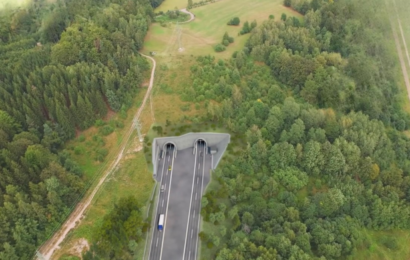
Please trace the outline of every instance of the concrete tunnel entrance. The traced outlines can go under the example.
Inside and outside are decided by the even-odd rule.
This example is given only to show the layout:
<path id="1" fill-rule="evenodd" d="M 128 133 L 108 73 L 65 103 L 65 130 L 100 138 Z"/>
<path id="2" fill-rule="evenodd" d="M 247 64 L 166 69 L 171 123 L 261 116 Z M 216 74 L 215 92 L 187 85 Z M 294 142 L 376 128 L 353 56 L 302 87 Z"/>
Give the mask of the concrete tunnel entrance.
<path id="1" fill-rule="evenodd" d="M 161 158 L 163 158 L 164 157 L 166 153 L 171 153 L 175 151 L 174 155 L 175 155 L 176 158 L 177 151 L 177 147 L 175 143 L 170 141 L 166 142 L 163 146 L 163 148 Z"/>
<path id="2" fill-rule="evenodd" d="M 206 148 L 207 144 L 205 140 L 201 138 L 199 138 L 195 140 L 194 145 L 193 154 L 195 154 L 196 150 L 199 148 L 203 148 L 205 146 Z"/>

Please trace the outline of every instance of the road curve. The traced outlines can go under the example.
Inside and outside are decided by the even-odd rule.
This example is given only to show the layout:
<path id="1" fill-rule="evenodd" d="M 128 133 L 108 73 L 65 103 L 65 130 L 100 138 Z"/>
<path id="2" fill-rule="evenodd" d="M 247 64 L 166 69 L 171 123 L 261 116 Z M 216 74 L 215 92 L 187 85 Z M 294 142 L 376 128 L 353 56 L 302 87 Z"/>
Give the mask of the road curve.
<path id="1" fill-rule="evenodd" d="M 39 250 L 47 260 L 51 258 L 55 250 L 59 248 L 59 244 L 63 241 L 71 229 L 75 228 L 77 222 L 79 222 L 86 209 L 87 209 L 95 195 L 108 176 L 117 166 L 120 160 L 122 159 L 126 144 L 127 144 L 134 129 L 132 124 L 124 136 L 123 141 L 120 147 L 120 151 L 115 161 L 112 162 L 108 168 L 108 169 L 101 178 L 97 185 L 89 196 L 84 198 L 82 202 L 78 203 L 75 209 L 61 227 L 60 230 L 55 233 L 51 239 L 45 242 Z M 151 73 L 150 82 L 142 103 L 140 107 L 133 117 L 133 121 L 134 120 L 138 119 L 143 110 L 147 100 L 153 87 L 156 66 L 156 62 L 153 58 L 146 55 L 140 53 L 140 55 L 149 59 L 153 62 L 153 65 Z"/>
<path id="2" fill-rule="evenodd" d="M 190 15 L 190 19 L 186 21 L 178 23 L 181 24 L 188 23 L 194 20 L 195 18 L 194 14 L 186 10 L 188 9 L 185 8 L 183 9 L 178 10 L 182 12 Z"/>

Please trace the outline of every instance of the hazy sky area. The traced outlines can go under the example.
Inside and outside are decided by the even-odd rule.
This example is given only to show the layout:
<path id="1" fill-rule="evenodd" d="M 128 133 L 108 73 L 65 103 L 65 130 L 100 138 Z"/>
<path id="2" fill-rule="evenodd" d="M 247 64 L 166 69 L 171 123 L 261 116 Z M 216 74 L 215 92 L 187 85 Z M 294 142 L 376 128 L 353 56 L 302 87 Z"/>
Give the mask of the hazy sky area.
<path id="1" fill-rule="evenodd" d="M 7 7 L 11 8 L 21 6 L 25 4 L 31 0 L 0 0 L 0 9 Z"/>

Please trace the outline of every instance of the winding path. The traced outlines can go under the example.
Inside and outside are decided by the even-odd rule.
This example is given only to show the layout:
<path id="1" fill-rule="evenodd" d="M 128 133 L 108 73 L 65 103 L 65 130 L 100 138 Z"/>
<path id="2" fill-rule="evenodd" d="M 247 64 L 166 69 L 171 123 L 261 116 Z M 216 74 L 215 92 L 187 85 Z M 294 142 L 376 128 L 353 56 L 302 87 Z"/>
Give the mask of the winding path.
<path id="1" fill-rule="evenodd" d="M 134 128 L 132 124 L 125 134 L 116 160 L 111 163 L 89 196 L 83 198 L 83 200 L 79 203 L 77 205 L 75 209 L 57 232 L 53 236 L 50 240 L 46 241 L 39 250 L 43 255 L 47 259 L 51 259 L 53 254 L 56 249 L 59 249 L 59 245 L 65 238 L 71 229 L 76 228 L 77 222 L 80 222 L 82 216 L 90 204 L 95 195 L 102 185 L 106 179 L 108 175 L 114 171 L 122 158 L 124 154 L 125 147 L 129 140 Z M 140 107 L 133 117 L 133 121 L 134 120 L 138 119 L 142 112 L 153 87 L 156 66 L 156 62 L 153 58 L 146 55 L 139 53 L 144 57 L 150 59 L 153 63 L 153 65 L 150 78 L 150 82 L 142 103 Z"/>
<path id="2" fill-rule="evenodd" d="M 188 9 L 185 8 L 183 9 L 178 10 L 182 12 L 190 15 L 190 19 L 186 21 L 178 23 L 181 24 L 188 23 L 194 20 L 195 18 L 194 14 L 186 10 Z"/>

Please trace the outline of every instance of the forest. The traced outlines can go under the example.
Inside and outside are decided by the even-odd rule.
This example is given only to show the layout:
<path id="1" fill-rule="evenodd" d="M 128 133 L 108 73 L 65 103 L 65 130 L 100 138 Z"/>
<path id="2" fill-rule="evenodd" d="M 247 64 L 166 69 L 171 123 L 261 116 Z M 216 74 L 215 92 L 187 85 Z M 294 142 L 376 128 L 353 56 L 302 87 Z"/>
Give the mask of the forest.
<path id="1" fill-rule="evenodd" d="M 204 101 L 208 105 L 205 120 L 223 123 L 233 133 L 245 134 L 247 142 L 246 150 L 228 150 L 228 154 L 212 175 L 218 186 L 206 193 L 202 200 L 202 217 L 215 228 L 205 229 L 200 233 L 202 243 L 212 255 L 212 259 L 222 260 L 259 259 L 345 259 L 359 250 L 370 250 L 370 244 L 364 238 L 362 230 L 410 230 L 410 139 L 401 131 L 410 127 L 408 115 L 401 111 L 398 96 L 396 57 L 388 41 L 390 34 L 387 14 L 379 7 L 384 5 L 383 1 L 366 0 L 360 1 L 343 0 L 331 2 L 311 1 L 285 2 L 297 10 L 304 5 L 304 23 L 295 23 L 295 19 L 268 20 L 254 29 L 244 49 L 228 60 L 216 60 L 211 56 L 199 57 L 191 69 L 192 86 L 186 86 L 182 96 L 184 100 Z M 383 245 L 390 250 L 396 250 L 398 246 L 395 239 L 383 241 Z"/>
<path id="2" fill-rule="evenodd" d="M 127 110 L 131 105 L 141 83 L 143 73 L 150 68 L 148 62 L 138 54 L 149 26 L 153 18 L 153 7 L 158 6 L 162 1 L 134 0 L 64 0 L 52 1 L 38 0 L 32 2 L 27 6 L 16 9 L 0 11 L 0 230 L 0 259 L 30 259 L 34 256 L 36 248 L 45 241 L 66 218 L 85 189 L 86 178 L 78 165 L 70 157 L 70 153 L 64 150 L 64 142 L 73 138 L 81 131 L 93 125 L 97 119 L 103 119 L 109 111 L 121 112 Z"/>
<path id="3" fill-rule="evenodd" d="M 94 234 L 96 242 L 92 244 L 90 250 L 85 253 L 83 257 L 84 260 L 115 259 L 136 259 L 138 242 L 142 239 L 143 233 L 149 224 L 144 222 L 140 208 L 141 208 L 134 196 L 123 198 L 121 198 L 110 213 L 104 217 L 102 227 Z"/>

